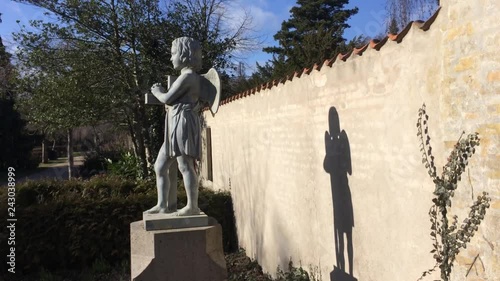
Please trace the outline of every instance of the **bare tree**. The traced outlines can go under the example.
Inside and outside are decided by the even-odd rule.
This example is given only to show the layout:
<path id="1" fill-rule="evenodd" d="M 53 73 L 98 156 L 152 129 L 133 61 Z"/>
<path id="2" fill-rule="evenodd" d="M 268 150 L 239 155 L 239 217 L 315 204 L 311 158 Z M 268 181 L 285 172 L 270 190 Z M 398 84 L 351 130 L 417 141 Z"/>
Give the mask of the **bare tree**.
<path id="1" fill-rule="evenodd" d="M 222 69 L 232 66 L 233 54 L 236 48 L 240 48 L 251 42 L 250 25 L 251 20 L 249 16 L 241 17 L 239 21 L 228 22 L 230 14 L 229 7 L 235 0 L 99 0 L 95 1 L 79 0 L 70 1 L 62 0 L 14 0 L 44 9 L 54 15 L 55 22 L 35 21 L 31 23 L 32 27 L 37 28 L 38 32 L 29 32 L 26 28 L 14 36 L 25 56 L 24 63 L 31 69 L 45 69 L 45 73 L 62 63 L 67 63 L 66 57 L 70 57 L 75 66 L 87 67 L 79 73 L 71 72 L 67 76 L 88 77 L 80 80 L 88 84 L 89 94 L 101 89 L 107 89 L 103 95 L 94 94 L 90 96 L 104 96 L 110 98 L 105 101 L 90 103 L 108 108 L 103 121 L 113 121 L 118 126 L 126 126 L 130 134 L 134 149 L 135 156 L 139 158 L 143 175 L 147 175 L 155 157 L 156 144 L 161 143 L 162 135 L 157 133 L 163 125 L 160 111 L 144 107 L 143 97 L 153 83 L 163 81 L 165 73 L 174 74 L 170 62 L 170 44 L 176 37 L 189 36 L 197 39 L 203 44 L 204 70 L 214 67 Z M 58 42 L 64 42 L 72 47 L 70 52 L 59 48 Z M 160 1 L 167 5 L 160 7 Z M 58 81 L 63 79 L 55 75 Z M 70 82 L 76 79 L 67 78 Z"/>
<path id="2" fill-rule="evenodd" d="M 403 29 L 410 21 L 422 19 L 426 19 L 432 15 L 439 5 L 439 0 L 387 0 L 386 4 L 388 27 L 388 32 L 395 33 Z"/>
<path id="3" fill-rule="evenodd" d="M 242 60 L 247 53 L 261 48 L 262 43 L 256 34 L 250 12 L 233 0 L 175 0 L 169 4 L 169 16 L 173 21 L 177 20 L 177 25 L 183 26 L 182 33 L 178 36 L 187 36 L 195 38 L 203 44 L 204 58 L 204 62 L 203 68 L 209 67 L 206 63 L 211 63 L 210 67 L 215 66 L 219 68 L 228 68 Z M 222 49 L 226 50 L 223 56 L 220 55 Z M 220 38 L 220 40 L 213 40 L 213 38 Z"/>

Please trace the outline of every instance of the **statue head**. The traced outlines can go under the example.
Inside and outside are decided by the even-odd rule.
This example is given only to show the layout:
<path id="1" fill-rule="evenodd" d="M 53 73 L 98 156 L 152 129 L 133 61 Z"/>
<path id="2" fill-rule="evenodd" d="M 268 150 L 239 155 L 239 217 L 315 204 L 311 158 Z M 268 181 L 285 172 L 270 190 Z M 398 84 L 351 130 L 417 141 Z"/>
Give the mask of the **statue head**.
<path id="1" fill-rule="evenodd" d="M 181 69 L 185 67 L 189 67 L 196 71 L 200 70 L 202 66 L 202 58 L 201 47 L 200 43 L 192 38 L 188 37 L 182 37 L 175 39 L 172 43 L 172 57 L 171 59 L 175 69 Z"/>

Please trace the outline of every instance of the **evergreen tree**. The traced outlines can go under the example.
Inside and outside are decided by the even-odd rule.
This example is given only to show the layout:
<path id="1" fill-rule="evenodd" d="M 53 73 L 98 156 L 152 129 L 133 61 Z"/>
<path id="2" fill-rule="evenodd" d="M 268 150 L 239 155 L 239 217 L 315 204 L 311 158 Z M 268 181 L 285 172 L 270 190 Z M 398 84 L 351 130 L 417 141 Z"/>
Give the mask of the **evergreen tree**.
<path id="1" fill-rule="evenodd" d="M 300 71 L 302 68 L 293 69 L 289 67 L 283 55 L 278 56 L 274 56 L 272 60 L 262 65 L 256 63 L 256 71 L 249 77 L 237 85 L 237 89 L 241 90 L 234 93 L 239 93 L 249 89 L 251 89 L 274 80 L 280 80 L 285 79 L 288 75 L 292 75 L 294 71 Z M 337 47 L 334 55 L 321 59 L 316 63 L 322 63 L 324 59 L 330 59 L 336 54 L 341 53 L 345 53 L 357 47 L 363 46 L 369 43 L 369 38 L 361 35 L 362 36 L 356 36 L 347 43 L 344 41 L 340 44 Z M 308 68 L 314 65 L 310 64 L 308 65 L 304 65 L 303 68 Z"/>
<path id="2" fill-rule="evenodd" d="M 393 34 L 398 34 L 399 30 L 397 21 L 396 21 L 395 17 L 392 17 L 390 21 L 390 23 L 388 27 L 388 33 Z"/>
<path id="3" fill-rule="evenodd" d="M 291 14 L 290 18 L 282 23 L 282 28 L 274 36 L 275 40 L 280 44 L 276 47 L 270 47 L 264 48 L 265 52 L 273 54 L 272 64 L 274 69 L 273 76 L 278 77 L 292 73 L 303 68 L 310 67 L 316 63 L 320 63 L 325 59 L 331 58 L 345 47 L 345 39 L 342 37 L 344 30 L 350 26 L 346 23 L 349 18 L 358 12 L 358 8 L 348 9 L 344 8 L 349 0 L 298 0 L 297 5 L 290 10 Z"/>
<path id="4" fill-rule="evenodd" d="M 21 117 L 20 113 L 15 109 L 14 94 L 14 85 L 13 81 L 16 73 L 10 61 L 11 55 L 6 51 L 0 36 L 0 169 L 4 170 L 10 167 L 17 169 L 27 169 L 36 167 L 38 162 L 35 158 L 32 162 L 31 155 L 31 151 L 35 144 L 36 138 L 28 134 L 26 128 L 26 123 Z"/>

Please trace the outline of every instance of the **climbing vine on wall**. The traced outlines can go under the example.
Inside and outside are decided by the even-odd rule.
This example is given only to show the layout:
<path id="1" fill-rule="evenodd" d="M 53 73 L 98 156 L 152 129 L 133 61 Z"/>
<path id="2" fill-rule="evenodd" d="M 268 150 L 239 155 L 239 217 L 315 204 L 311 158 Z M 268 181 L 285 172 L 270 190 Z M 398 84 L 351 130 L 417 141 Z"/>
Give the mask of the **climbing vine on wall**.
<path id="1" fill-rule="evenodd" d="M 491 199 L 486 192 L 476 198 L 478 199 L 471 205 L 468 217 L 459 225 L 457 216 L 453 216 L 450 223 L 448 210 L 452 205 L 452 200 L 459 181 L 468 164 L 469 160 L 475 152 L 480 140 L 477 133 L 470 134 L 465 137 L 463 132 L 443 167 L 442 175 L 438 176 L 430 143 L 430 137 L 428 133 L 428 121 L 429 117 L 427 113 L 425 103 L 418 111 L 417 132 L 420 142 L 420 150 L 422 153 L 422 162 L 435 185 L 433 204 L 429 211 L 431 226 L 431 231 L 430 235 L 433 242 L 433 248 L 431 252 L 436 261 L 436 265 L 432 269 L 425 271 L 419 279 L 421 279 L 439 268 L 441 272 L 441 279 L 445 281 L 450 280 L 450 276 L 455 258 L 462 248 L 465 249 L 478 228 L 486 213 L 486 209 L 489 208 Z"/>

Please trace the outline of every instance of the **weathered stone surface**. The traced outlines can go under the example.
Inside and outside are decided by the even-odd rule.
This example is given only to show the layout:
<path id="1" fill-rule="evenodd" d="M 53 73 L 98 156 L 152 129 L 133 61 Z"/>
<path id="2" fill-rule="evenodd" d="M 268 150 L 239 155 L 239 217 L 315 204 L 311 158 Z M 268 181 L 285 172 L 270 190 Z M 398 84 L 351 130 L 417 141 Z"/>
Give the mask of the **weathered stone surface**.
<path id="1" fill-rule="evenodd" d="M 146 231 L 143 227 L 143 221 L 137 221 L 130 224 L 131 235 L 131 281 L 219 281 L 226 280 L 227 274 L 222 245 L 222 232 L 220 224 L 214 224 L 204 227 L 151 231 Z"/>
<path id="2" fill-rule="evenodd" d="M 144 213 L 143 215 L 144 229 L 148 231 L 153 230 L 165 230 L 172 229 L 189 228 L 207 226 L 212 225 L 215 223 L 213 218 L 209 217 L 203 212 L 199 215 L 183 216 L 178 216 L 174 213 L 170 214 L 150 214 Z"/>

